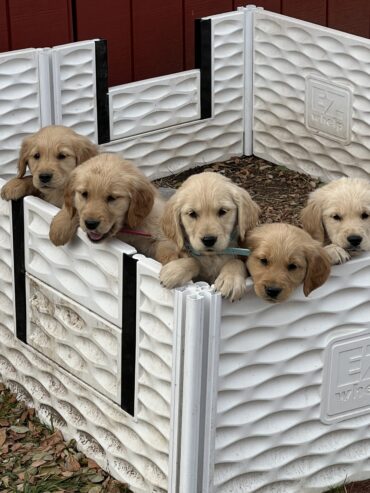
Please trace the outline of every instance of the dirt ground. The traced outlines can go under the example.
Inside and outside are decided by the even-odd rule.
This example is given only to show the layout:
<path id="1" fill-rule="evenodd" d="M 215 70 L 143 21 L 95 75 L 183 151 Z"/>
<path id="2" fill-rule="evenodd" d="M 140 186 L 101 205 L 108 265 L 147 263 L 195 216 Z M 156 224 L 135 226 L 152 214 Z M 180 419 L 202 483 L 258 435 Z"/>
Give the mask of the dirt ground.
<path id="1" fill-rule="evenodd" d="M 261 222 L 288 222 L 299 226 L 299 214 L 306 202 L 308 194 L 319 186 L 320 181 L 305 174 L 298 173 L 281 166 L 277 166 L 258 158 L 252 157 L 233 158 L 225 162 L 208 165 L 157 180 L 153 182 L 158 186 L 163 187 L 178 188 L 188 176 L 205 171 L 214 171 L 232 179 L 236 184 L 246 189 L 262 209 Z"/>

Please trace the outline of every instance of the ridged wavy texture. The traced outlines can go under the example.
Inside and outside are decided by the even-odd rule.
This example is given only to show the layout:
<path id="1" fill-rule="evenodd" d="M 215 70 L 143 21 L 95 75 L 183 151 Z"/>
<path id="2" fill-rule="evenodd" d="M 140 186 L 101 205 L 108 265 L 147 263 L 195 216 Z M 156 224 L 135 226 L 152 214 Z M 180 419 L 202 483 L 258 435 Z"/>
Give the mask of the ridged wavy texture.
<path id="1" fill-rule="evenodd" d="M 13 272 L 12 232 L 11 227 L 11 203 L 0 199 L 0 341 L 3 341 L 11 337 L 15 333 L 14 312 Z M 0 178 L 0 191 L 5 182 Z"/>
<path id="2" fill-rule="evenodd" d="M 29 197 L 24 200 L 26 232 L 25 236 L 26 254 L 26 269 L 29 273 L 110 322 L 120 327 L 122 322 L 122 291 L 123 253 L 131 254 L 135 253 L 135 249 L 118 240 L 108 240 L 100 244 L 92 244 L 83 232 L 79 231 L 73 241 L 62 247 L 56 247 L 49 241 L 49 231 L 52 218 L 59 210 L 54 206 L 34 197 Z"/>
<path id="3" fill-rule="evenodd" d="M 327 425 L 320 421 L 321 391 L 324 349 L 333 337 L 357 333 L 370 327 L 369 291 L 370 287 L 370 254 L 364 254 L 346 264 L 334 268 L 328 282 L 305 298 L 299 289 L 288 302 L 281 304 L 269 304 L 259 299 L 250 290 L 244 302 L 235 304 L 223 302 L 222 315 L 216 431 L 216 446 L 214 483 L 216 492 L 270 493 L 275 492 L 288 493 L 321 492 L 336 484 L 370 476 L 370 414 Z"/>
<path id="4" fill-rule="evenodd" d="M 53 63 L 54 85 L 56 123 L 72 127 L 75 131 L 85 135 L 97 143 L 97 120 L 96 99 L 95 41 L 87 41 L 53 48 Z"/>
<path id="5" fill-rule="evenodd" d="M 137 407 L 135 419 L 125 413 L 119 406 L 72 375 L 28 345 L 21 344 L 17 339 L 7 332 L 7 337 L 2 337 L 0 357 L 0 379 L 29 404 L 35 406 L 40 417 L 48 421 L 52 415 L 54 425 L 63 431 L 64 437 L 76 439 L 79 447 L 117 478 L 129 484 L 135 491 L 164 493 L 167 487 L 170 423 L 172 344 L 173 305 L 172 293 L 162 288 L 158 280 L 158 264 L 149 261 L 149 268 L 145 268 L 146 260 L 138 280 L 139 293 L 138 304 L 138 315 L 140 322 L 138 337 L 138 364 Z M 41 311 L 50 306 L 46 299 L 39 306 Z M 56 299 L 55 315 L 61 303 Z M 51 291 L 47 288 L 41 287 L 43 294 Z M 39 282 L 35 294 L 40 292 Z M 62 324 L 67 325 L 65 317 Z"/>
<path id="6" fill-rule="evenodd" d="M 228 158 L 233 155 L 240 155 L 243 151 L 244 51 L 244 15 L 241 11 L 212 17 L 213 30 L 214 34 L 213 43 L 213 89 L 213 118 L 170 128 L 165 130 L 148 133 L 134 137 L 111 142 L 102 146 L 107 150 L 121 153 L 125 158 L 134 160 L 145 174 L 151 178 L 163 176 L 195 166 Z"/>
<path id="7" fill-rule="evenodd" d="M 40 126 L 39 77 L 38 68 L 38 50 L 31 49 L 0 54 L 0 133 L 1 137 L 0 144 L 0 177 L 7 178 L 16 175 L 18 158 L 21 141 L 25 136 L 38 130 Z"/>
<path id="8" fill-rule="evenodd" d="M 115 87 L 109 90 L 110 125 L 111 129 L 110 136 L 112 140 L 172 126 L 198 119 L 200 118 L 200 71 L 193 70 L 142 81 Z"/>
<path id="9" fill-rule="evenodd" d="M 369 91 L 370 75 L 370 40 L 350 35 L 268 12 L 259 11 L 255 13 L 254 90 L 254 154 L 275 163 L 316 176 L 326 181 L 344 176 L 369 177 L 370 169 L 370 95 Z M 305 127 L 305 80 L 310 75 L 326 79 L 331 83 L 343 84 L 351 89 L 353 93 L 352 135 L 350 145 L 344 145 L 328 138 L 316 135 Z"/>
<path id="10" fill-rule="evenodd" d="M 28 311 L 29 321 L 27 341 L 31 346 L 80 379 L 116 402 L 120 405 L 121 397 L 121 330 L 98 317 L 91 312 L 32 277 L 27 276 L 29 304 Z"/>

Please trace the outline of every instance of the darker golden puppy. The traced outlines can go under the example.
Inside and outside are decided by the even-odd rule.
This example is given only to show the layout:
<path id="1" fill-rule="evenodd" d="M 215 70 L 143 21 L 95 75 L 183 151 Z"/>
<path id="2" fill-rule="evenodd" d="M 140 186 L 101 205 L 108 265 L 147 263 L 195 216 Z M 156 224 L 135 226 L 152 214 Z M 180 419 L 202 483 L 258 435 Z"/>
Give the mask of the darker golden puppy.
<path id="1" fill-rule="evenodd" d="M 59 207 L 63 205 L 64 188 L 72 171 L 81 163 L 98 154 L 98 147 L 87 138 L 78 134 L 71 129 L 63 126 L 52 125 L 42 128 L 37 132 L 25 138 L 22 143 L 18 163 L 18 176 L 8 181 L 1 191 L 1 197 L 6 200 L 16 200 L 27 195 L 36 195 Z M 24 177 L 28 165 L 32 176 Z"/>
<path id="2" fill-rule="evenodd" d="M 56 245 L 62 245 L 71 240 L 79 225 L 92 242 L 98 242 L 109 237 L 116 237 L 132 245 L 140 252 L 164 263 L 177 257 L 177 250 L 176 245 L 165 237 L 161 231 L 160 224 L 164 203 L 154 186 L 150 182 L 133 164 L 116 154 L 102 153 L 76 168 L 72 173 L 65 192 L 65 202 L 63 208 L 53 219 L 50 230 L 50 239 Z"/>
<path id="3" fill-rule="evenodd" d="M 304 228 L 313 237 L 325 245 L 325 249 L 330 257 L 332 264 L 342 263 L 350 259 L 353 254 L 362 251 L 370 251 L 370 184 L 368 180 L 356 178 L 340 178 L 312 192 L 309 197 L 307 205 L 302 212 L 301 217 Z"/>
<path id="4" fill-rule="evenodd" d="M 319 287 L 326 281 L 330 273 L 330 260 L 323 247 L 306 232 L 298 227 L 283 223 L 275 223 L 273 224 L 265 224 L 254 229 L 247 235 L 247 243 L 252 252 L 247 261 L 247 268 L 254 282 L 254 288 L 257 295 L 267 301 L 274 302 L 285 301 L 291 294 L 293 290 L 303 283 L 303 290 L 306 297 L 310 292 Z"/>
<path id="5" fill-rule="evenodd" d="M 220 174 L 209 172 L 206 172 L 189 177 L 167 203 L 162 221 L 162 226 L 165 233 L 170 239 L 174 240 L 184 257 L 173 261 L 163 267 L 160 274 L 160 278 L 163 285 L 168 288 L 180 286 L 191 280 L 202 280 L 215 284 L 216 289 L 224 296 L 234 301 L 241 298 L 246 290 L 246 271 L 244 262 L 235 255 L 224 254 L 224 250 L 230 247 L 238 247 L 243 243 L 248 231 L 256 225 L 259 215 L 259 208 L 246 191 L 234 184 L 228 179 Z"/>

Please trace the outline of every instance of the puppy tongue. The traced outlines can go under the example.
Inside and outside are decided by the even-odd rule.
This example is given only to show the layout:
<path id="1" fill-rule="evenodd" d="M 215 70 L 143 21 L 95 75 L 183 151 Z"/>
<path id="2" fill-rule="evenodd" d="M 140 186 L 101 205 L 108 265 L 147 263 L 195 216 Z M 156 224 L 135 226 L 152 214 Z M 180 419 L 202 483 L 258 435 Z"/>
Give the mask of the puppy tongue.
<path id="1" fill-rule="evenodd" d="M 100 240 L 103 236 L 102 234 L 95 232 L 89 231 L 88 234 L 89 238 L 94 241 L 96 241 Z"/>

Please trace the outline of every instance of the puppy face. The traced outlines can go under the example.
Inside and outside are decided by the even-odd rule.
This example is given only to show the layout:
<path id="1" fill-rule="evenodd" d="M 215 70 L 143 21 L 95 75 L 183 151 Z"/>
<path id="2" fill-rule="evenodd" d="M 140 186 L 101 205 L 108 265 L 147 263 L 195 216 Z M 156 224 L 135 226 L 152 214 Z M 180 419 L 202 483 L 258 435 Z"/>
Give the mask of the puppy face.
<path id="1" fill-rule="evenodd" d="M 310 195 L 307 206 L 302 212 L 302 222 L 305 229 L 315 238 L 324 243 L 325 234 L 331 242 L 344 249 L 370 251 L 370 185 L 366 179 L 357 179 L 343 178 L 332 182 L 315 191 Z"/>
<path id="2" fill-rule="evenodd" d="M 33 177 L 33 185 L 43 192 L 53 189 L 63 190 L 70 175 L 75 167 L 98 153 L 96 146 L 85 137 L 79 135 L 71 129 L 61 126 L 49 126 L 43 128 L 36 133 L 24 139 L 22 143 L 18 165 L 18 178 L 25 175 L 27 164 Z"/>
<path id="3" fill-rule="evenodd" d="M 130 162 L 123 160 L 120 156 L 112 154 L 100 154 L 77 168 L 72 174 L 65 193 L 65 206 L 72 217 L 76 210 L 79 216 L 80 226 L 86 233 L 91 241 L 97 242 L 109 236 L 113 236 L 125 225 L 131 228 L 136 228 L 149 213 L 153 207 L 155 192 L 149 180 L 136 169 Z"/>
<path id="4" fill-rule="evenodd" d="M 252 251 L 247 261 L 247 267 L 253 279 L 256 295 L 269 302 L 279 302 L 288 299 L 294 289 L 301 284 L 304 283 L 304 293 L 307 297 L 310 292 L 323 284 L 329 275 L 330 271 L 330 262 L 323 248 L 304 231 L 292 225 L 280 224 L 266 224 L 251 231 L 247 238 L 247 243 Z"/>
<path id="5" fill-rule="evenodd" d="M 206 255 L 225 249 L 229 244 L 233 236 L 237 239 L 244 240 L 246 233 L 258 222 L 259 208 L 253 201 L 247 192 L 234 184 L 228 179 L 217 173 L 207 172 L 189 177 L 171 199 L 167 203 L 162 223 L 163 230 L 168 237 L 176 242 L 181 249 L 187 240 L 192 248 Z"/>

